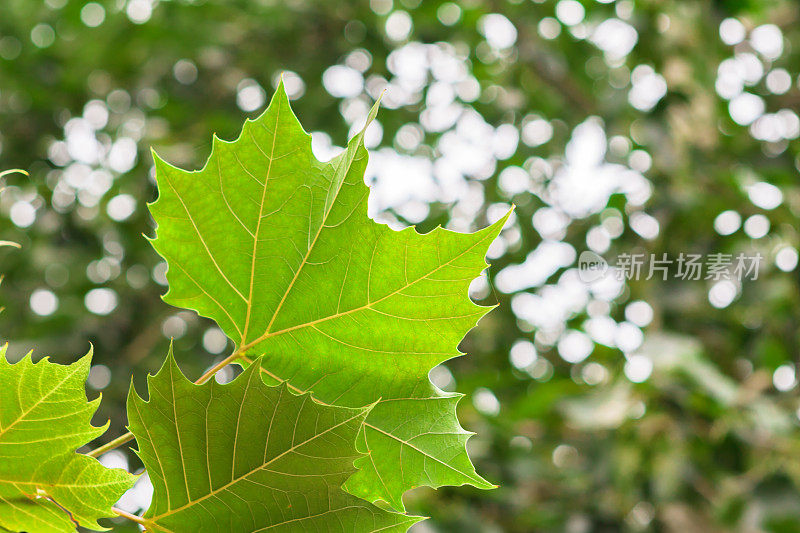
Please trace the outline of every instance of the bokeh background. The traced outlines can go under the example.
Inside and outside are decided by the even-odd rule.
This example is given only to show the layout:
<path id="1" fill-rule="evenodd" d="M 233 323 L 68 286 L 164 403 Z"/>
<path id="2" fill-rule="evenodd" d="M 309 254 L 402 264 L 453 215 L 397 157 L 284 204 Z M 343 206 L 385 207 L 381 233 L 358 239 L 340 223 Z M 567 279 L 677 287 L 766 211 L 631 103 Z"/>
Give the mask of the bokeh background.
<path id="1" fill-rule="evenodd" d="M 158 368 L 173 337 L 177 360 L 195 378 L 232 348 L 211 322 L 162 303 L 165 266 L 143 238 L 154 228 L 145 205 L 155 197 L 150 146 L 174 164 L 199 169 L 211 150 L 211 133 L 233 140 L 246 117 L 260 114 L 283 71 L 286 88 L 320 158 L 330 158 L 360 126 L 372 101 L 386 88 L 381 114 L 368 133 L 371 216 L 397 227 L 414 224 L 423 232 L 439 224 L 462 232 L 484 227 L 516 204 L 516 212 L 489 253 L 493 267 L 470 287 L 474 300 L 499 305 L 462 343 L 467 355 L 431 372 L 437 385 L 467 394 L 458 410 L 464 426 L 476 432 L 469 449 L 480 471 L 501 488 L 486 492 L 467 487 L 412 491 L 406 497 L 410 511 L 432 517 L 415 532 L 800 531 L 800 421 L 796 366 L 800 349 L 798 295 L 800 103 L 800 8 L 794 0 L 464 0 L 379 0 L 346 2 L 254 0 L 3 0 L 0 9 L 0 168 L 26 168 L 31 176 L 6 176 L 0 203 L 0 238 L 20 242 L 23 249 L 1 248 L 0 333 L 16 357 L 30 349 L 67 363 L 95 347 L 89 394 L 104 393 L 97 421 L 114 420 L 106 440 L 124 432 L 124 401 L 131 374 L 137 384 Z M 602 280 L 587 285 L 578 277 L 577 256 L 586 249 L 610 259 L 621 253 L 762 253 L 758 280 Z M 120 505 L 131 512 L 148 504 L 145 477 Z M 140 468 L 135 456 L 119 451 L 103 457 L 110 464 Z"/>

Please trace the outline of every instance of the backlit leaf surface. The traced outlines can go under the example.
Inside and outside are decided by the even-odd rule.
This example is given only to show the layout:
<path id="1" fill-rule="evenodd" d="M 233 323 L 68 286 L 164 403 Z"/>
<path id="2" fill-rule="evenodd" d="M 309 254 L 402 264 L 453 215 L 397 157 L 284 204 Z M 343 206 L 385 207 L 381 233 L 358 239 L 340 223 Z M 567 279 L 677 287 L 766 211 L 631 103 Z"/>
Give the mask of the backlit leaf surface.
<path id="1" fill-rule="evenodd" d="M 346 484 L 349 491 L 369 500 L 382 499 L 403 510 L 402 493 L 413 487 L 469 484 L 486 489 L 493 486 L 476 473 L 464 448 L 469 434 L 459 424 L 454 409 L 459 396 L 442 392 L 427 377 L 433 367 L 459 354 L 456 347 L 469 329 L 489 310 L 470 301 L 467 286 L 486 266 L 484 255 L 506 220 L 471 235 L 438 228 L 423 236 L 411 227 L 398 232 L 367 218 L 368 188 L 363 181 L 367 160 L 362 131 L 352 139 L 343 153 L 325 164 L 313 157 L 310 138 L 293 114 L 281 84 L 263 116 L 246 122 L 239 139 L 228 143 L 215 137 L 211 156 L 202 171 L 186 172 L 155 158 L 160 198 L 150 207 L 158 226 L 154 247 L 169 262 L 167 302 L 214 319 L 236 343 L 239 363 L 264 354 L 263 373 L 269 382 L 286 381 L 294 391 L 310 391 L 325 403 L 359 408 L 377 401 L 358 440 L 370 455 L 357 461 L 359 472 Z"/>
<path id="2" fill-rule="evenodd" d="M 369 408 L 346 408 L 321 405 L 308 394 L 296 395 L 283 386 L 269 386 L 260 378 L 258 361 L 230 383 L 222 385 L 213 380 L 201 385 L 194 385 L 180 372 L 171 354 L 158 374 L 148 379 L 149 400 L 145 401 L 131 388 L 128 400 L 129 424 L 154 487 L 153 502 L 144 516 L 144 526 L 153 532 L 244 532 L 267 531 L 326 532 L 402 532 L 419 519 L 384 510 L 344 491 L 340 486 L 355 470 L 353 462 L 359 455 L 354 442 Z"/>

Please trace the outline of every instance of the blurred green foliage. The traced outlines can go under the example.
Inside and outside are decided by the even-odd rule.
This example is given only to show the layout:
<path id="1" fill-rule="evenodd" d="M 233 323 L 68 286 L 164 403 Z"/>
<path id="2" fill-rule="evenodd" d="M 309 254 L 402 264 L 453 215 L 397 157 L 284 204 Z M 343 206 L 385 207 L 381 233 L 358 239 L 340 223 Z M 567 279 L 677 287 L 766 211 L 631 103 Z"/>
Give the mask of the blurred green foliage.
<path id="1" fill-rule="evenodd" d="M 92 341 L 96 356 L 90 385 L 105 395 L 97 419 L 114 421 L 106 440 L 124 432 L 124 401 L 131 374 L 138 383 L 162 361 L 171 336 L 182 368 L 195 378 L 227 350 L 210 322 L 163 304 L 163 265 L 141 234 L 153 234 L 145 203 L 154 199 L 150 145 L 175 165 L 200 168 L 210 151 L 210 133 L 232 140 L 244 117 L 257 115 L 283 70 L 294 89 L 294 110 L 324 148 L 326 139 L 341 147 L 373 99 L 389 84 L 373 142 L 374 214 L 381 220 L 427 230 L 438 224 L 461 230 L 483 227 L 513 202 L 516 214 L 493 251 L 488 285 L 478 281 L 472 295 L 485 304 L 501 304 L 462 343 L 466 356 L 433 373 L 438 384 L 469 394 L 459 407 L 464 426 L 478 434 L 469 443 L 480 472 L 501 486 L 490 493 L 464 487 L 409 492 L 408 511 L 432 516 L 415 531 L 569 531 L 797 531 L 800 527 L 798 402 L 795 368 L 800 353 L 797 254 L 800 211 L 797 66 L 800 43 L 798 3 L 788 0 L 463 1 L 375 0 L 371 2 L 173 0 L 4 0 L 0 12 L 0 168 L 25 168 L 31 176 L 7 175 L 0 201 L 0 239 L 22 243 L 22 250 L 0 247 L 2 332 L 16 355 L 33 348 L 63 362 L 74 361 Z M 757 280 L 717 287 L 712 280 L 631 279 L 616 293 L 604 296 L 576 282 L 576 255 L 590 247 L 609 259 L 620 253 L 760 253 L 765 257 Z M 550 251 L 524 260 L 544 242 L 564 244 L 566 261 L 549 268 Z M 584 193 L 607 182 L 616 183 L 586 210 Z M 529 268 L 506 283 L 495 283 L 499 273 L 524 262 Z M 146 489 L 125 504 L 134 511 Z M 137 458 L 116 456 L 138 468 Z"/>

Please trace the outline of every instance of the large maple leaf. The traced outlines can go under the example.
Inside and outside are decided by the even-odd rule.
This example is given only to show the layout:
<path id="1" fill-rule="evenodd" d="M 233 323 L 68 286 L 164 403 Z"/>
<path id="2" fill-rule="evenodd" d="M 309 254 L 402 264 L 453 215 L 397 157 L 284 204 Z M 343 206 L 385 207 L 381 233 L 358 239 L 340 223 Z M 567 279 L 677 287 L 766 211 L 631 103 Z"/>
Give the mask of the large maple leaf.
<path id="1" fill-rule="evenodd" d="M 230 360 L 246 364 L 252 357 L 264 355 L 263 372 L 268 381 L 286 381 L 295 391 L 312 391 L 320 401 L 354 408 L 378 402 L 367 418 L 359 442 L 370 454 L 357 462 L 360 471 L 346 484 L 349 491 L 371 501 L 382 499 L 403 510 L 402 493 L 411 487 L 470 484 L 482 488 L 492 488 L 473 468 L 464 446 L 470 434 L 459 425 L 454 408 L 460 395 L 445 393 L 432 384 L 427 375 L 433 367 L 457 355 L 460 340 L 490 308 L 476 306 L 468 297 L 468 285 L 486 266 L 484 255 L 506 219 L 474 234 L 462 234 L 438 228 L 424 235 L 411 228 L 396 232 L 367 218 L 368 189 L 363 179 L 368 156 L 361 132 L 350 141 L 344 153 L 328 162 L 319 162 L 312 153 L 310 136 L 301 128 L 281 84 L 264 114 L 246 122 L 240 137 L 231 143 L 214 138 L 212 153 L 206 165 L 197 172 L 182 171 L 155 156 L 159 196 L 150 209 L 158 225 L 153 245 L 169 264 L 167 302 L 214 319 L 238 345 Z M 377 104 L 368 117 L 374 119 Z"/>
<path id="2" fill-rule="evenodd" d="M 201 385 L 192 384 L 178 369 L 171 352 L 158 374 L 148 379 L 149 401 L 144 401 L 131 386 L 128 402 L 129 423 L 138 445 L 138 451 L 154 485 L 153 502 L 140 523 L 152 532 L 253 532 L 257 531 L 338 532 L 401 532 L 420 519 L 382 509 L 344 491 L 340 486 L 355 469 L 353 462 L 359 455 L 354 442 L 369 408 L 347 408 L 321 405 L 306 394 L 297 396 L 285 386 L 269 387 L 259 376 L 259 360 L 231 383 L 222 385 L 213 380 Z"/>

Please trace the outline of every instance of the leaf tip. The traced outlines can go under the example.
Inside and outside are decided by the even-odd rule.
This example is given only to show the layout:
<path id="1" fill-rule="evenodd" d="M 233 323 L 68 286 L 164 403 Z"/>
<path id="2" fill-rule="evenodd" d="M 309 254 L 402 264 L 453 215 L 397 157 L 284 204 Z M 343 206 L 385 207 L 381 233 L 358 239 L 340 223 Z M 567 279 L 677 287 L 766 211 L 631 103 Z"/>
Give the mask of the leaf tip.
<path id="1" fill-rule="evenodd" d="M 83 361 L 85 359 L 90 363 L 92 362 L 94 351 L 93 343 L 89 341 L 89 348 L 87 352 L 79 361 Z"/>
<path id="2" fill-rule="evenodd" d="M 151 146 L 150 149 L 150 153 L 153 160 L 154 164 L 157 168 L 162 165 L 166 164 L 166 162 L 158 153 L 155 149 L 155 148 Z"/>
<path id="3" fill-rule="evenodd" d="M 129 421 L 128 425 L 125 427 L 131 432 L 130 425 L 130 406 L 134 404 L 140 405 L 146 401 L 139 394 L 136 390 L 134 382 L 133 375 L 131 375 L 130 380 L 127 397 L 127 402 L 129 413 L 128 417 Z"/>
<path id="4" fill-rule="evenodd" d="M 172 380 L 176 378 L 180 381 L 181 377 L 186 382 L 191 383 L 182 372 L 175 359 L 173 349 L 173 344 L 171 340 L 167 355 L 161 367 L 155 375 L 148 375 L 148 388 L 150 388 L 151 380 L 161 379 Z M 165 376 L 162 379 L 162 374 Z"/>
<path id="5" fill-rule="evenodd" d="M 275 98 L 279 98 L 283 100 L 288 104 L 289 102 L 288 96 L 285 90 L 284 77 L 284 71 L 281 71 L 278 84 L 275 92 L 273 96 L 273 101 Z M 272 102 L 270 102 L 270 107 L 272 106 Z"/>

